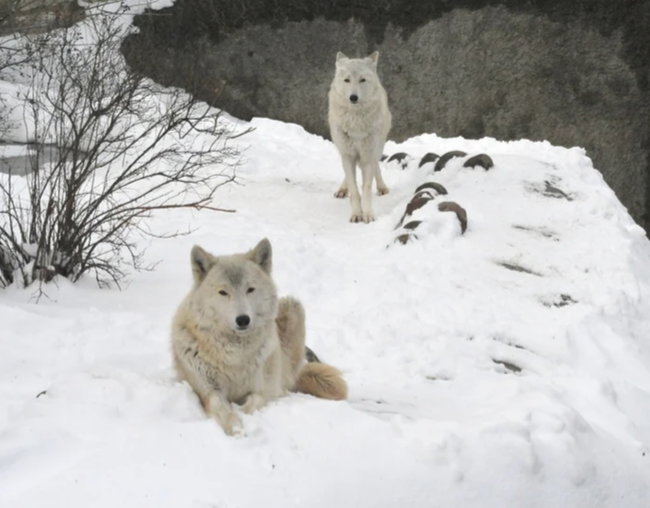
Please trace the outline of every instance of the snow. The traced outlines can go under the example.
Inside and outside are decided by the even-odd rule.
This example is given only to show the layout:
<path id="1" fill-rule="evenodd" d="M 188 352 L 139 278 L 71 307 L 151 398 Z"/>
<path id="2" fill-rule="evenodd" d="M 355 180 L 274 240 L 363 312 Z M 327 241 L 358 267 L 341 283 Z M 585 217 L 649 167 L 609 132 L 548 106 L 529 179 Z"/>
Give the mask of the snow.
<path id="1" fill-rule="evenodd" d="M 23 143 L 31 140 L 29 132 L 31 130 L 28 126 L 33 125 L 33 116 L 30 109 L 21 99 L 27 93 L 27 87 L 23 85 L 10 83 L 6 81 L 0 80 L 0 106 L 3 117 L 3 130 L 0 135 L 3 141 L 9 141 Z M 26 155 L 24 147 L 1 147 L 0 157 L 9 157 Z"/>
<path id="2" fill-rule="evenodd" d="M 149 225 L 157 234 L 191 230 L 187 237 L 148 240 L 145 264 L 157 264 L 154 271 L 133 273 L 123 290 L 100 290 L 89 277 L 74 285 L 61 278 L 39 290 L 11 288 L 0 291 L 0 508 L 58 507 L 75 508 L 185 508 L 388 507 L 443 508 L 644 508 L 650 503 L 650 244 L 581 148 L 558 148 L 546 142 L 446 139 L 427 133 L 400 144 L 389 142 L 384 153 L 408 152 L 407 164 L 382 163 L 391 193 L 373 200 L 377 222 L 351 225 L 349 201 L 332 197 L 344 176 L 334 145 L 296 125 L 258 118 L 249 123 L 256 129 L 236 142 L 245 150 L 237 184 L 219 189 L 213 204 L 237 213 L 173 210 L 156 215 Z M 351 390 L 348 402 L 332 402 L 293 393 L 244 418 L 246 437 L 230 438 L 204 414 L 189 385 L 175 380 L 169 347 L 170 317 L 191 284 L 189 253 L 195 243 L 218 255 L 247 250 L 265 236 L 272 240 L 275 276 L 280 292 L 298 297 L 306 306 L 308 344 L 320 358 L 342 370 Z M 407 220 L 422 220 L 413 243 L 394 243 L 403 230 L 396 227 L 416 187 L 427 181 L 440 182 L 447 190 Z M 23 85 L 0 82 L 0 94 L 14 108 L 12 140 L 27 141 L 19 98 Z M 434 173 L 432 163 L 417 167 L 426 152 L 445 153 L 452 149 L 468 152 Z M 437 210 L 441 201 L 455 201 L 467 210 L 468 228 L 464 235 L 454 214 Z M 481 152 L 491 156 L 496 166 L 489 170 L 463 168 L 464 160 Z M 133 1 L 131 14 L 143 9 Z"/>
<path id="3" fill-rule="evenodd" d="M 33 154 L 26 145 L 0 145 L 0 157 L 5 158 L 24 157 L 28 157 Z"/>
<path id="4" fill-rule="evenodd" d="M 402 150 L 413 156 L 406 168 L 383 164 L 390 195 L 373 198 L 378 220 L 370 225 L 349 223 L 350 203 L 332 197 L 343 175 L 333 144 L 296 126 L 255 118 L 255 132 L 239 140 L 247 160 L 239 171 L 240 184 L 220 190 L 214 205 L 238 210 L 235 214 L 175 211 L 157 216 L 152 226 L 162 231 L 196 229 L 190 236 L 151 242 L 146 259 L 161 262 L 153 272 L 134 273 L 125 290 L 99 290 L 88 280 L 74 286 L 61 279 L 35 305 L 33 289 L 0 291 L 0 506 L 133 507 L 360 507 L 641 507 L 650 505 L 650 362 L 649 329 L 650 251 L 648 242 L 581 149 L 563 149 L 544 142 L 446 139 L 430 134 L 385 147 L 387 155 Z M 244 418 L 246 437 L 229 438 L 205 415 L 190 388 L 174 379 L 169 350 L 170 316 L 190 285 L 189 250 L 195 242 L 217 254 L 246 250 L 266 235 L 274 246 L 274 275 L 281 292 L 301 298 L 307 310 L 308 343 L 322 359 L 342 369 L 351 391 L 348 402 L 329 402 L 296 393 Z M 441 196 L 419 211 L 427 226 L 414 243 L 395 244 L 395 228 L 414 189 L 425 180 L 441 183 L 468 214 L 469 228 L 463 236 L 453 214 L 436 211 Z M 453 149 L 490 154 L 496 166 L 490 170 L 462 168 L 463 158 L 452 159 L 442 171 L 434 174 L 430 163 L 418 169 L 419 158 L 430 150 L 440 154 Z M 547 180 L 572 200 L 540 194 Z M 506 269 L 503 262 L 524 267 L 535 274 Z M 497 360 L 520 367 L 515 374 Z"/>
<path id="5" fill-rule="evenodd" d="M 29 67 L 8 66 L 0 76 L 0 110 L 3 116 L 0 134 L 0 140 L 7 142 L 24 143 L 35 141 L 34 122 L 34 110 L 25 99 L 35 92 L 31 87 L 33 77 Z M 94 41 L 97 31 L 88 27 L 92 25 L 92 18 L 98 19 L 105 15 L 112 16 L 119 14 L 119 19 L 115 18 L 122 28 L 124 34 L 137 31 L 131 24 L 134 16 L 141 13 L 147 9 L 162 9 L 173 5 L 173 0 L 116 0 L 99 3 L 92 1 L 78 3 L 85 8 L 87 16 L 90 20 L 76 25 L 72 28 L 78 36 L 76 43 L 80 45 L 89 44 Z M 0 51 L 7 51 L 12 48 L 20 48 L 25 40 L 30 40 L 29 36 L 23 38 L 12 35 L 0 37 Z M 11 147 L 0 151 L 0 158 L 13 157 L 13 151 L 20 148 Z M 40 139 L 39 142 L 49 142 L 49 139 Z M 117 22 L 112 29 L 117 30 Z"/>

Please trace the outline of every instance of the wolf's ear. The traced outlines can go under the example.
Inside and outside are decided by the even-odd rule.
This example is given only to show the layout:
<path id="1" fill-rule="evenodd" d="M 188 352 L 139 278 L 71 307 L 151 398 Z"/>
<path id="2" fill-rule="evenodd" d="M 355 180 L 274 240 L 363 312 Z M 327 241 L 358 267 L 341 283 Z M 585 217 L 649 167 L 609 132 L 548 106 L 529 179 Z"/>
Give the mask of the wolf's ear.
<path id="1" fill-rule="evenodd" d="M 336 60 L 337 64 L 340 60 L 344 59 L 348 59 L 348 57 L 346 55 L 339 51 L 336 56 Z"/>
<path id="2" fill-rule="evenodd" d="M 377 50 L 370 55 L 366 58 L 371 61 L 370 62 L 376 69 L 377 65 L 377 64 L 379 53 Z"/>
<path id="3" fill-rule="evenodd" d="M 270 274 L 272 267 L 272 249 L 270 241 L 266 238 L 263 238 L 249 253 L 248 257 L 254 262 L 260 266 L 265 273 Z"/>
<path id="4" fill-rule="evenodd" d="M 196 244 L 191 251 L 191 263 L 194 280 L 198 284 L 204 279 L 210 269 L 214 264 L 214 258 L 209 253 Z"/>

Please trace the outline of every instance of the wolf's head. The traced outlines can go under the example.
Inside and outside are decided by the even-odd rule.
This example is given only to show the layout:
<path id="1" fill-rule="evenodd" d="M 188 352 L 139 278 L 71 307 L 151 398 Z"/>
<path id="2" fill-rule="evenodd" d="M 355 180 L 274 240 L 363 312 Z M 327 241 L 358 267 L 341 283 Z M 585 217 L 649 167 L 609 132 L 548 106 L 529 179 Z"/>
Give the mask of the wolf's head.
<path id="1" fill-rule="evenodd" d="M 380 84 L 377 72 L 377 68 L 378 52 L 376 51 L 366 58 L 349 58 L 340 52 L 337 53 L 336 62 L 336 71 L 334 80 L 332 84 L 333 90 L 343 99 L 347 101 L 352 105 L 362 105 L 367 102 L 376 98 Z"/>
<path id="2" fill-rule="evenodd" d="M 233 332 L 239 335 L 247 335 L 277 317 L 278 305 L 277 289 L 270 275 L 272 266 L 272 249 L 269 240 L 265 238 L 258 243 L 256 247 L 246 253 L 227 256 L 214 256 L 197 245 L 191 249 L 191 262 L 195 285 L 192 300 L 192 305 L 202 322 L 206 321 L 224 331 Z"/>

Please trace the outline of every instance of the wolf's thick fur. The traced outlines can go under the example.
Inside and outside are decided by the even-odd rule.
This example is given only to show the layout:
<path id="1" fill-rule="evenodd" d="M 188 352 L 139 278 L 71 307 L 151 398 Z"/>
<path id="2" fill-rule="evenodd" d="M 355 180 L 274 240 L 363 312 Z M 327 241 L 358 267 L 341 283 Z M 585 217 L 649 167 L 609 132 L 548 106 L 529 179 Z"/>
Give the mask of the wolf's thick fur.
<path id="1" fill-rule="evenodd" d="M 347 398 L 347 385 L 336 368 L 320 363 L 305 363 L 305 316 L 302 304 L 296 299 L 289 297 L 278 299 L 276 287 L 271 277 L 272 251 L 270 242 L 264 238 L 255 248 L 246 253 L 217 257 L 194 245 L 191 253 L 191 263 L 195 285 L 179 306 L 172 323 L 172 349 L 175 367 L 180 378 L 187 380 L 199 397 L 207 414 L 214 417 L 228 435 L 241 432 L 241 421 L 232 403 L 241 405 L 241 412 L 250 413 L 262 407 L 269 401 L 284 395 L 289 391 L 298 391 L 326 399 L 341 400 Z"/>
<path id="2" fill-rule="evenodd" d="M 383 180 L 379 163 L 387 137 L 391 127 L 392 118 L 389 109 L 386 91 L 381 84 L 377 72 L 378 51 L 365 58 L 350 59 L 340 52 L 336 56 L 336 72 L 329 91 L 329 103 L 328 120 L 332 139 L 340 154 L 345 175 L 343 182 L 334 196 L 343 198 L 349 195 L 352 209 L 351 222 L 370 222 L 374 220 L 374 214 L 372 206 L 372 181 L 376 179 L 378 196 L 390 192 Z M 362 197 L 360 197 L 356 181 L 356 170 L 357 164 L 361 170 L 362 178 Z"/>

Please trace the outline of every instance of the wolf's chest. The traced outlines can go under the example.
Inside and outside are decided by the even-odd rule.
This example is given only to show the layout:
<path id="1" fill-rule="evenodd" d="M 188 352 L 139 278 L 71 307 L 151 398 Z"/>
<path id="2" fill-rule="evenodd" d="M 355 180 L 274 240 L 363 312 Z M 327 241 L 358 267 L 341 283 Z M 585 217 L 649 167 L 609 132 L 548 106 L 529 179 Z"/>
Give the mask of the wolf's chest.
<path id="1" fill-rule="evenodd" d="M 264 365 L 269 355 L 267 344 L 263 344 L 255 346 L 246 342 L 242 343 L 224 341 L 217 344 L 213 344 L 209 351 L 204 352 L 210 358 L 205 358 L 211 365 L 210 381 L 213 386 L 224 393 L 230 401 L 236 401 L 247 395 L 252 391 L 259 388 L 258 386 L 263 375 Z"/>
<path id="2" fill-rule="evenodd" d="M 373 141 L 381 132 L 381 117 L 376 114 L 369 113 L 364 111 L 351 111 L 346 108 L 339 118 L 338 128 L 343 136 L 346 143 L 350 146 L 359 146 Z"/>

